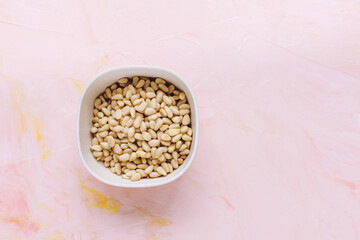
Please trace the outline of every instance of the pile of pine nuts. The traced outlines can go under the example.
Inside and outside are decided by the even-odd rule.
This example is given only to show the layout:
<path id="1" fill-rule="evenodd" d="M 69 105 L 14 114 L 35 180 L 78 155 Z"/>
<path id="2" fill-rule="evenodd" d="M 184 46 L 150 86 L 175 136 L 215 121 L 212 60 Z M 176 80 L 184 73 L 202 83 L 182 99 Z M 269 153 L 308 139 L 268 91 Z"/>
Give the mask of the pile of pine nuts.
<path id="1" fill-rule="evenodd" d="M 93 125 L 91 129 L 92 139 L 90 148 L 94 157 L 113 173 L 122 176 L 122 178 L 137 181 L 143 178 L 155 178 L 168 175 L 180 166 L 184 161 L 190 152 L 192 137 L 192 131 L 190 117 L 190 106 L 187 101 L 185 93 L 178 89 L 173 85 L 160 78 L 140 77 L 136 76 L 131 78 L 122 78 L 108 88 L 95 99 L 93 112 L 94 116 L 92 120 Z"/>

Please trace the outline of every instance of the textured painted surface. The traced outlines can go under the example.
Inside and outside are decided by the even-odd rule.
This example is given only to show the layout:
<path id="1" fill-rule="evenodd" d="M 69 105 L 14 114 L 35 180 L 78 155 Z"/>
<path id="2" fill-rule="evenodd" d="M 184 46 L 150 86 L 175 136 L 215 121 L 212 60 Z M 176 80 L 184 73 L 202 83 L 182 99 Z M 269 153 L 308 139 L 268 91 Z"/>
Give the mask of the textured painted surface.
<path id="1" fill-rule="evenodd" d="M 226 0 L 222 1 L 112 1 L 108 0 L 88 1 L 21 1 L 0 1 L 0 147 L 0 239 L 239 239 L 248 240 L 271 239 L 337 239 L 356 240 L 360 238 L 360 2 L 335 0 L 265 1 Z M 89 175 L 79 157 L 76 145 L 76 114 L 81 91 L 96 73 L 110 67 L 133 64 L 160 65 L 177 71 L 187 80 L 196 93 L 199 106 L 201 127 L 198 153 L 191 167 L 183 177 L 168 185 L 151 189 L 119 189 L 102 184 Z"/>

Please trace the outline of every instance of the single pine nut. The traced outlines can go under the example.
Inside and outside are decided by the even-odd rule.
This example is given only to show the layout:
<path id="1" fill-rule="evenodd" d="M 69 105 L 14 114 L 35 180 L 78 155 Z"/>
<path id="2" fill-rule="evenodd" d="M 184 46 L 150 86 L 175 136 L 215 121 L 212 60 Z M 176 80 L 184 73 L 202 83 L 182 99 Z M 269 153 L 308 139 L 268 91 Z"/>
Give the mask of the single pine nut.
<path id="1" fill-rule="evenodd" d="M 169 129 L 167 134 L 171 136 L 174 136 L 180 133 L 180 129 L 175 129 L 177 128 L 173 129 Z"/>
<path id="2" fill-rule="evenodd" d="M 161 137 L 162 140 L 166 141 L 170 141 L 171 139 L 171 137 L 167 134 L 163 134 Z"/>
<path id="3" fill-rule="evenodd" d="M 100 132 L 99 135 L 99 136 L 104 138 L 108 136 L 108 131 L 102 131 L 104 132 Z"/>
<path id="4" fill-rule="evenodd" d="M 189 128 L 187 126 L 183 126 L 182 128 L 181 126 L 181 133 L 186 133 L 187 132 Z"/>
<path id="5" fill-rule="evenodd" d="M 160 91 L 159 90 L 156 97 L 156 101 L 160 103 L 162 101 L 164 94 L 164 92 Z"/>
<path id="6" fill-rule="evenodd" d="M 145 115 L 151 115 L 156 113 L 156 110 L 152 108 L 146 108 L 145 111 Z"/>
<path id="7" fill-rule="evenodd" d="M 99 145 L 93 145 L 95 146 L 91 146 L 90 148 L 95 151 L 102 151 L 102 147 Z"/>
<path id="8" fill-rule="evenodd" d="M 148 143 L 150 147 L 155 147 L 159 146 L 160 142 L 159 140 L 150 140 Z"/>
<path id="9" fill-rule="evenodd" d="M 180 116 L 175 116 L 177 117 L 173 117 L 172 120 L 174 123 L 180 123 L 182 119 L 181 118 Z"/>
<path id="10" fill-rule="evenodd" d="M 190 151 L 189 149 L 186 149 L 182 151 L 181 150 L 180 155 L 187 155 L 191 152 Z"/>
<path id="11" fill-rule="evenodd" d="M 133 163 L 127 163 L 126 166 L 127 168 L 133 170 L 137 168 L 137 166 Z"/>
<path id="12" fill-rule="evenodd" d="M 94 157 L 100 157 L 104 154 L 101 152 L 100 152 L 95 151 L 92 153 Z"/>
<path id="13" fill-rule="evenodd" d="M 146 154 L 144 151 L 140 150 L 137 150 L 139 151 L 136 151 L 136 155 L 139 157 L 143 158 L 147 155 Z"/>
<path id="14" fill-rule="evenodd" d="M 182 144 L 180 148 L 179 149 L 180 152 L 183 151 L 187 148 L 187 145 L 186 144 Z"/>
<path id="15" fill-rule="evenodd" d="M 156 82 L 151 81 L 150 85 L 152 89 L 154 89 L 156 92 L 158 89 L 158 84 L 157 86 Z"/>
<path id="16" fill-rule="evenodd" d="M 175 90 L 175 86 L 171 84 L 168 88 L 168 93 L 170 94 Z"/>
<path id="17" fill-rule="evenodd" d="M 134 107 L 136 111 L 140 112 L 140 113 L 144 112 L 145 108 L 147 107 L 147 103 L 145 102 L 141 103 L 141 104 Z"/>
<path id="18" fill-rule="evenodd" d="M 128 161 L 130 157 L 131 156 L 127 153 L 120 155 L 119 158 L 120 161 Z"/>
<path id="19" fill-rule="evenodd" d="M 108 149 L 106 150 L 110 149 L 110 147 L 108 143 L 106 142 L 101 142 L 100 145 L 103 149 Z"/>
<path id="20" fill-rule="evenodd" d="M 179 166 L 177 161 L 173 159 L 172 161 L 171 159 L 171 164 L 174 169 L 177 169 L 178 167 Z"/>
<path id="21" fill-rule="evenodd" d="M 110 161 L 110 166 L 113 167 L 115 166 L 115 161 L 111 160 L 111 156 L 108 157 L 106 159 L 108 160 L 105 160 L 105 161 Z M 111 160 L 111 161 L 110 160 Z M 115 169 L 114 169 L 115 170 Z"/>
<path id="22" fill-rule="evenodd" d="M 141 132 L 145 132 L 147 129 L 145 122 L 141 122 L 140 129 Z"/>
<path id="23" fill-rule="evenodd" d="M 182 92 L 179 94 L 179 98 L 182 100 L 186 99 L 185 98 L 185 94 L 186 93 Z"/>
<path id="24" fill-rule="evenodd" d="M 155 128 L 155 121 L 150 121 L 149 123 L 149 127 L 153 129 Z"/>
<path id="25" fill-rule="evenodd" d="M 92 146 L 97 145 L 99 145 L 99 143 L 97 139 L 98 138 L 93 138 L 91 144 Z"/>
<path id="26" fill-rule="evenodd" d="M 150 178 L 156 178 L 160 176 L 161 175 L 157 172 L 152 172 L 149 174 Z"/>
<path id="27" fill-rule="evenodd" d="M 163 120 L 162 119 L 158 119 L 155 125 L 154 130 L 157 131 L 163 124 Z"/>
<path id="28" fill-rule="evenodd" d="M 167 164 L 169 168 L 169 172 L 172 173 L 174 169 L 173 168 L 171 164 L 169 163 L 167 163 Z"/>
<path id="29" fill-rule="evenodd" d="M 141 124 L 142 119 L 141 116 L 140 116 L 136 117 L 136 118 L 133 124 L 133 125 L 135 128 L 139 128 Z"/>
<path id="30" fill-rule="evenodd" d="M 98 132 L 106 131 L 110 129 L 109 125 L 107 124 L 105 125 L 99 129 L 98 128 Z"/>
<path id="31" fill-rule="evenodd" d="M 155 158 L 160 158 L 163 151 L 162 148 L 158 148 L 157 150 L 156 148 Z"/>
<path id="32" fill-rule="evenodd" d="M 155 113 L 155 114 L 150 115 L 148 118 L 148 119 L 152 121 L 158 119 L 159 117 L 159 115 Z M 155 123 L 154 126 L 155 128 Z"/>
<path id="33" fill-rule="evenodd" d="M 110 98 L 113 100 L 122 100 L 124 98 L 122 94 L 117 94 L 113 96 Z"/>
<path id="34" fill-rule="evenodd" d="M 155 131 L 151 129 L 148 130 L 148 131 L 150 134 L 152 138 L 157 138 L 157 135 Z"/>
<path id="35" fill-rule="evenodd" d="M 107 141 L 110 148 L 114 147 L 115 145 L 115 141 L 113 137 L 112 136 L 108 136 L 108 137 Z"/>
<path id="36" fill-rule="evenodd" d="M 121 84 L 124 84 L 128 82 L 128 78 L 122 78 L 117 81 Z"/>
<path id="37" fill-rule="evenodd" d="M 108 150 L 103 150 L 103 153 L 104 157 L 108 157 L 110 153 L 109 152 Z"/>
<path id="38" fill-rule="evenodd" d="M 153 92 L 147 92 L 146 95 L 147 98 L 155 98 L 156 96 L 157 95 Z"/>
<path id="39" fill-rule="evenodd" d="M 129 146 L 131 150 L 135 151 L 139 148 L 138 147 L 137 145 L 132 143 L 128 143 Z"/>
<path id="40" fill-rule="evenodd" d="M 164 176 L 168 175 L 167 174 L 167 172 L 161 167 L 157 167 L 156 170 L 158 173 Z"/>
<path id="41" fill-rule="evenodd" d="M 180 112 L 180 115 L 185 115 L 190 113 L 190 110 L 188 109 L 182 109 L 178 112 Z"/>
<path id="42" fill-rule="evenodd" d="M 172 118 L 173 117 L 173 113 L 168 106 L 164 106 L 166 107 L 164 108 L 166 113 L 169 118 Z"/>
<path id="43" fill-rule="evenodd" d="M 170 170 L 167 164 L 168 163 L 163 162 L 162 164 L 161 162 L 161 166 L 168 174 L 170 171 Z"/>
<path id="44" fill-rule="evenodd" d="M 137 167 L 139 169 L 146 169 L 148 166 L 149 165 L 143 164 L 138 164 Z"/>
<path id="45" fill-rule="evenodd" d="M 169 149 L 167 149 L 169 153 L 171 153 L 175 151 L 175 144 L 171 144 L 168 148 Z"/>
<path id="46" fill-rule="evenodd" d="M 133 101 L 133 105 L 136 106 L 142 103 L 144 101 L 141 99 L 137 99 Z"/>
<path id="47" fill-rule="evenodd" d="M 145 150 L 143 151 L 150 152 L 151 148 L 150 147 L 146 141 L 142 141 L 142 148 Z"/>
<path id="48" fill-rule="evenodd" d="M 173 142 L 177 142 L 181 139 L 182 135 L 180 132 L 179 134 L 173 137 L 171 141 Z"/>
<path id="49" fill-rule="evenodd" d="M 98 97 L 97 100 L 96 98 L 94 104 L 95 108 L 99 109 L 100 104 L 101 106 L 101 101 Z"/>
<path id="50" fill-rule="evenodd" d="M 102 112 L 107 116 L 111 115 L 110 114 L 110 111 L 106 108 L 102 108 Z"/>
<path id="51" fill-rule="evenodd" d="M 127 171 L 125 175 L 129 177 L 131 177 L 137 172 L 134 170 L 129 170 L 131 171 Z"/>
<path id="52" fill-rule="evenodd" d="M 142 178 L 145 178 L 147 175 L 143 169 L 136 169 L 136 172 L 140 174 Z"/>
<path id="53" fill-rule="evenodd" d="M 150 141 L 151 140 L 151 136 L 150 133 L 146 132 L 143 132 L 142 135 L 143 139 L 147 141 Z"/>
<path id="54" fill-rule="evenodd" d="M 116 163 L 115 166 L 115 170 L 116 174 L 120 175 L 121 173 L 121 165 L 118 163 Z"/>
<path id="55" fill-rule="evenodd" d="M 158 86 L 162 91 L 167 92 L 169 91 L 168 87 L 167 87 L 163 84 L 158 84 Z"/>
<path id="56" fill-rule="evenodd" d="M 163 122 L 163 123 L 168 125 L 172 124 L 172 121 L 168 118 L 162 118 Z"/>
<path id="57" fill-rule="evenodd" d="M 131 127 L 133 124 L 134 120 L 131 118 L 127 121 L 126 125 L 127 127 Z"/>
<path id="58" fill-rule="evenodd" d="M 115 126 L 113 129 L 113 131 L 117 133 L 121 132 L 121 126 L 117 125 L 119 126 Z"/>
<path id="59" fill-rule="evenodd" d="M 145 173 L 149 174 L 153 171 L 154 167 L 155 166 L 152 165 L 148 166 L 145 170 L 144 169 Z"/>
<path id="60" fill-rule="evenodd" d="M 179 149 L 183 143 L 182 141 L 178 141 L 176 144 L 176 149 Z"/>
<path id="61" fill-rule="evenodd" d="M 128 137 L 133 137 L 135 133 L 135 129 L 136 128 L 133 127 L 129 128 L 128 133 Z"/>
<path id="62" fill-rule="evenodd" d="M 190 127 L 187 132 L 188 135 L 191 136 L 192 136 L 193 131 L 192 130 Z"/>
<path id="63" fill-rule="evenodd" d="M 136 88 L 140 88 L 144 86 L 145 82 L 146 81 L 142 79 L 136 84 Z"/>
<path id="64" fill-rule="evenodd" d="M 140 77 L 135 76 L 134 75 L 132 84 L 136 86 L 137 82 L 138 84 L 139 78 Z"/>
<path id="65" fill-rule="evenodd" d="M 190 135 L 185 134 L 182 136 L 182 140 L 187 141 L 185 142 L 190 141 L 192 140 L 192 137 L 188 136 Z"/>
<path id="66" fill-rule="evenodd" d="M 173 114 L 177 115 L 181 114 L 180 113 L 177 106 L 171 106 L 169 107 Z"/>

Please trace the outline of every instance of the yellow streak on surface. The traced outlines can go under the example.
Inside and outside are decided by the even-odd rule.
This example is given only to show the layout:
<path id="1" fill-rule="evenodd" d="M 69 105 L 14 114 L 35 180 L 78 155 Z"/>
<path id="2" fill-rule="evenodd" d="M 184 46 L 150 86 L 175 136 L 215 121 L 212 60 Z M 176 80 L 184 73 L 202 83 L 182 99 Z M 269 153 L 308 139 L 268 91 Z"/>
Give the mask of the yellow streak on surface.
<path id="1" fill-rule="evenodd" d="M 43 203 L 40 203 L 36 204 L 40 207 L 41 207 L 49 211 L 50 212 L 56 213 L 55 212 L 55 211 L 47 206 Z"/>
<path id="2" fill-rule="evenodd" d="M 150 225 L 155 226 L 161 227 L 166 226 L 172 224 L 172 221 L 169 220 L 164 218 L 156 218 L 149 221 L 149 223 Z"/>
<path id="3" fill-rule="evenodd" d="M 26 120 L 23 110 L 21 108 L 19 103 L 22 98 L 24 97 L 24 93 L 18 88 L 14 88 L 12 89 L 13 105 L 14 109 L 18 112 L 20 116 L 19 121 L 20 119 L 20 131 L 21 133 L 25 131 L 27 131 Z"/>
<path id="4" fill-rule="evenodd" d="M 80 92 L 83 92 L 83 90 L 80 84 L 75 80 L 71 78 L 72 81 L 77 88 Z"/>
<path id="5" fill-rule="evenodd" d="M 60 231 L 56 231 L 55 233 L 51 235 L 44 238 L 44 240 L 65 240 L 65 236 L 64 238 L 62 234 Z"/>
<path id="6" fill-rule="evenodd" d="M 117 200 L 107 196 L 100 192 L 94 189 L 81 184 L 81 188 L 86 200 L 87 205 L 90 207 L 94 207 L 105 210 L 111 214 L 118 212 L 123 204 L 121 203 Z"/>
<path id="7" fill-rule="evenodd" d="M 30 118 L 32 122 L 34 132 L 36 139 L 39 143 L 43 151 L 43 153 L 41 157 L 43 162 L 44 163 L 49 154 L 49 151 L 44 142 L 43 139 L 42 127 L 38 118 L 33 115 L 29 113 L 26 113 L 26 116 Z"/>

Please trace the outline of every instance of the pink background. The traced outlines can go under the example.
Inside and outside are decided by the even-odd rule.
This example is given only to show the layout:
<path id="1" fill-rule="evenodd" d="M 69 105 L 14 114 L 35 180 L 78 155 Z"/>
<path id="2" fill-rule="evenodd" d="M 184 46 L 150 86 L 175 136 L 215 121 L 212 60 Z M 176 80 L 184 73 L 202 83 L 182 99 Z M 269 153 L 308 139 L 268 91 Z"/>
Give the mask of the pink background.
<path id="1" fill-rule="evenodd" d="M 0 239 L 193 239 L 290 240 L 329 239 L 360 240 L 360 2 L 347 0 L 251 1 L 245 0 L 201 1 L 112 1 L 108 0 L 88 1 L 0 1 L 0 215 Z M 178 180 L 168 185 L 149 189 L 123 189 L 107 186 L 90 176 L 80 159 L 76 144 L 76 115 L 81 92 L 95 74 L 110 67 L 134 64 L 157 65 L 169 68 L 181 74 L 189 83 L 196 95 L 200 114 L 200 138 L 197 156 L 189 170 Z"/>

